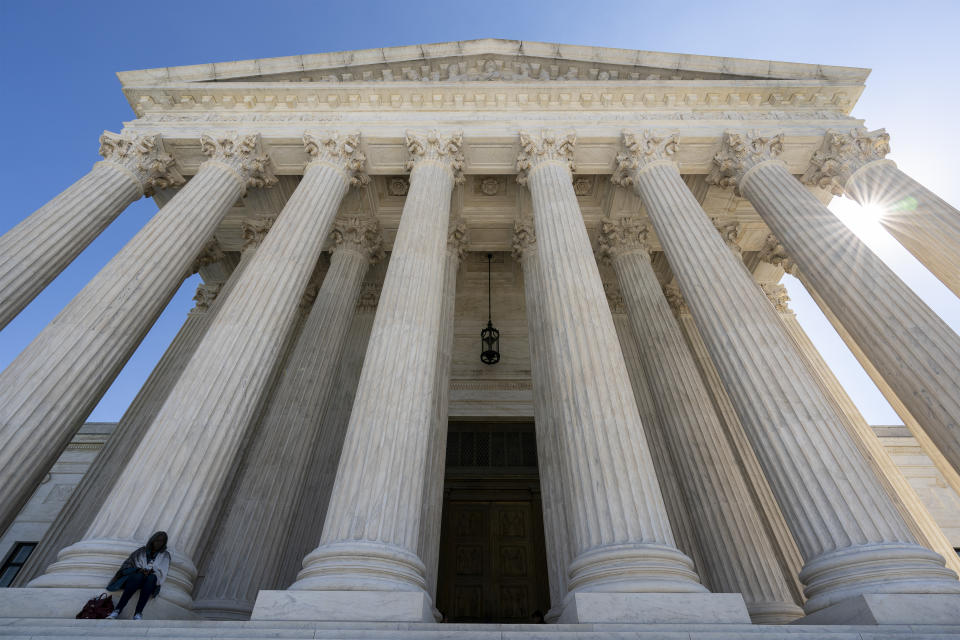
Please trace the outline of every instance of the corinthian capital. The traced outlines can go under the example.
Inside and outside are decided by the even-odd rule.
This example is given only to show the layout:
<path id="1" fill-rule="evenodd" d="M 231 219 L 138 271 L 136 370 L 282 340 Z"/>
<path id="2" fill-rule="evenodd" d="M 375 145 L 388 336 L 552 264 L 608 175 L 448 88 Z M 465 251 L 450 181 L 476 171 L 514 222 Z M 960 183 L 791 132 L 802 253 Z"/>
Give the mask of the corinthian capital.
<path id="1" fill-rule="evenodd" d="M 781 268 L 788 274 L 795 275 L 799 272 L 796 264 L 788 255 L 786 250 L 776 237 L 771 232 L 767 237 L 763 246 L 758 254 L 760 260 Z"/>
<path id="2" fill-rule="evenodd" d="M 752 131 L 745 133 L 729 131 L 723 134 L 721 151 L 714 156 L 712 169 L 706 179 L 707 183 L 725 187 L 734 187 L 738 196 L 742 178 L 753 168 L 766 162 L 777 161 L 783 149 L 783 134 L 763 135 L 756 131 Z"/>
<path id="3" fill-rule="evenodd" d="M 447 240 L 447 250 L 449 255 L 456 254 L 458 262 L 462 261 L 468 249 L 470 238 L 469 229 L 464 221 L 461 219 L 456 221 L 451 221 L 448 231 Z"/>
<path id="4" fill-rule="evenodd" d="M 648 242 L 648 238 L 651 232 L 650 224 L 635 217 L 630 216 L 616 219 L 610 218 L 602 218 L 598 244 L 598 252 L 602 261 L 610 262 L 619 256 L 634 252 L 640 252 L 649 259 L 650 248 Z"/>
<path id="5" fill-rule="evenodd" d="M 884 159 L 890 150 L 888 133 L 883 129 L 868 131 L 862 127 L 857 127 L 846 132 L 831 130 L 827 132 L 819 150 L 813 154 L 810 165 L 801 179 L 804 183 L 821 187 L 830 191 L 835 195 L 842 195 L 846 184 L 853 173 L 870 163 Z"/>
<path id="6" fill-rule="evenodd" d="M 331 134 L 306 132 L 303 136 L 304 146 L 311 159 L 307 166 L 314 164 L 323 164 L 331 166 L 343 171 L 352 186 L 358 187 L 369 183 L 369 177 L 362 173 L 366 158 L 364 153 L 359 150 L 360 138 L 360 133 L 342 134 Z"/>
<path id="7" fill-rule="evenodd" d="M 790 298 L 787 292 L 786 287 L 780 284 L 772 283 L 763 283 L 759 285 L 767 297 L 774 306 L 778 312 L 785 313 L 793 312 L 788 305 Z"/>
<path id="8" fill-rule="evenodd" d="M 336 219 L 330 235 L 332 244 L 331 253 L 342 251 L 352 251 L 358 253 L 373 264 L 381 260 L 384 256 L 381 228 L 377 220 L 371 217 L 353 216 L 348 216 Z"/>
<path id="9" fill-rule="evenodd" d="M 242 247 L 242 252 L 259 247 L 266 235 L 272 227 L 275 219 L 272 217 L 258 217 L 244 219 L 241 223 L 241 227 L 244 240 Z"/>
<path id="10" fill-rule="evenodd" d="M 205 312 L 214 301 L 222 288 L 222 283 L 203 283 L 198 285 L 194 298 L 196 305 L 193 311 L 200 312 Z"/>
<path id="11" fill-rule="evenodd" d="M 522 262 L 536 251 L 536 236 L 533 218 L 524 218 L 515 221 L 512 242 L 512 255 L 514 259 Z"/>
<path id="12" fill-rule="evenodd" d="M 742 258 L 742 250 L 738 243 L 740 233 L 742 225 L 736 221 L 728 220 L 724 220 L 715 216 L 711 221 L 720 234 L 723 240 L 735 255 Z"/>
<path id="13" fill-rule="evenodd" d="M 219 262 L 225 258 L 225 254 L 217 240 L 213 238 L 205 245 L 195 260 L 191 268 L 191 273 L 197 273 L 202 267 Z"/>
<path id="14" fill-rule="evenodd" d="M 573 131 L 563 134 L 557 134 L 549 130 L 543 130 L 539 137 L 523 131 L 519 133 L 520 147 L 517 162 L 518 177 L 516 181 L 522 185 L 527 184 L 530 173 L 537 166 L 548 163 L 559 163 L 568 167 L 572 177 L 575 167 L 573 156 L 577 137 Z"/>
<path id="15" fill-rule="evenodd" d="M 431 131 L 425 134 L 419 134 L 407 130 L 406 135 L 406 144 L 411 157 L 406 166 L 407 170 L 412 170 L 417 163 L 427 161 L 440 163 L 448 167 L 452 172 L 455 184 L 462 184 L 464 180 L 463 172 L 464 160 L 462 152 L 462 132 L 442 134 L 436 131 Z"/>
<path id="16" fill-rule="evenodd" d="M 645 130 L 637 134 L 623 131 L 623 143 L 626 151 L 619 153 L 616 158 L 616 168 L 611 178 L 613 183 L 621 186 L 628 187 L 634 183 L 634 176 L 647 167 L 657 163 L 666 162 L 674 162 L 673 157 L 678 148 L 679 140 L 679 133 L 660 133 L 649 130 Z"/>
<path id="17" fill-rule="evenodd" d="M 663 293 L 675 316 L 678 317 L 685 315 L 690 315 L 689 309 L 686 303 L 685 299 L 679 286 L 675 284 L 668 284 L 663 286 Z"/>
<path id="18" fill-rule="evenodd" d="M 603 285 L 604 291 L 612 314 L 622 314 L 626 313 L 625 303 L 623 298 L 622 293 L 617 284 L 609 282 L 604 282 Z"/>
<path id="19" fill-rule="evenodd" d="M 246 187 L 269 187 L 277 184 L 277 179 L 274 175 L 272 163 L 268 155 L 263 152 L 259 134 L 239 134 L 235 132 L 226 132 L 215 135 L 201 134 L 201 151 L 210 158 L 207 162 L 212 162 L 228 168 L 236 174 Z"/>
<path id="20" fill-rule="evenodd" d="M 178 187 L 184 184 L 184 179 L 174 166 L 175 162 L 172 156 L 163 152 L 161 135 L 136 135 L 126 132 L 120 134 L 104 131 L 99 140 L 100 145 L 99 152 L 106 162 L 115 165 L 128 172 L 139 184 L 145 196 L 150 197 L 158 190 L 173 187 Z"/>

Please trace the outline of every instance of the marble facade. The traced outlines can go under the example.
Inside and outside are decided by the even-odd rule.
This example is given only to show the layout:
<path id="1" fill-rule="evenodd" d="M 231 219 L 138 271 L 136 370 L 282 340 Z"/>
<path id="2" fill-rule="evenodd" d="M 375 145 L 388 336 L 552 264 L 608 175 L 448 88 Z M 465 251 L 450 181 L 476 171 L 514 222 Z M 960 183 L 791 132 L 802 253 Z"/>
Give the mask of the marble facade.
<path id="1" fill-rule="evenodd" d="M 101 138 L 101 163 L 0 239 L 0 327 L 11 319 L 134 199 L 152 195 L 160 210 L 4 372 L 0 372 L 0 530 L 9 526 L 185 277 L 200 272 L 197 305 L 11 590 L 0 590 L 0 616 L 70 617 L 80 595 L 101 587 L 128 553 L 157 528 L 169 531 L 174 562 L 153 617 L 343 622 L 432 622 L 437 616 L 444 473 L 448 421 L 534 423 L 551 619 L 563 624 L 960 624 L 960 562 L 949 540 L 795 323 L 778 282 L 786 272 L 799 276 L 907 410 L 946 479 L 960 471 L 960 338 L 825 208 L 834 193 L 895 208 L 890 230 L 950 287 L 958 282 L 960 214 L 884 159 L 888 138 L 850 115 L 869 70 L 490 39 L 119 73 L 136 118 Z M 491 367 L 479 362 L 478 334 L 485 322 L 487 255 L 502 361 Z M 916 216 L 893 205 L 914 197 Z M 124 468 L 153 468 L 150 477 L 124 472 Z M 224 551 L 248 545 L 249 558 Z"/>

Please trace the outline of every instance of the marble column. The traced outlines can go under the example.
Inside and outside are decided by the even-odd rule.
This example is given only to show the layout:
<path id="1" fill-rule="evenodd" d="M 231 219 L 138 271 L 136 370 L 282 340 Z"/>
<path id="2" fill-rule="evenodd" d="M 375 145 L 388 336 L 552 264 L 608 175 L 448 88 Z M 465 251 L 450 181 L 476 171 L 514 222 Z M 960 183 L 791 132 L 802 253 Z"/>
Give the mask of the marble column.
<path id="1" fill-rule="evenodd" d="M 302 566 L 304 557 L 318 545 L 359 380 L 379 298 L 380 283 L 364 282 L 338 367 L 332 394 L 328 400 L 320 426 L 322 444 L 313 450 L 309 467 L 311 471 L 302 490 L 295 518 L 283 547 L 283 556 L 279 564 L 277 588 L 285 588 L 294 582 Z"/>
<path id="2" fill-rule="evenodd" d="M 642 364 L 640 350 L 629 319 L 626 314 L 626 307 L 618 288 L 612 282 L 609 287 L 605 286 L 612 315 L 642 422 L 650 443 L 651 453 L 677 547 L 693 561 L 695 569 L 708 589 L 717 590 L 708 582 L 709 573 L 704 570 L 706 563 L 692 521 L 686 497 L 677 480 L 676 470 L 664 437 L 665 431 L 661 424 Z"/>
<path id="3" fill-rule="evenodd" d="M 547 330 L 553 337 L 551 360 L 558 363 L 551 378 L 556 390 L 556 412 L 561 468 L 573 559 L 568 568 L 568 592 L 561 622 L 649 621 L 651 598 L 671 598 L 674 603 L 689 601 L 686 611 L 702 620 L 744 620 L 745 614 L 740 596 L 705 593 L 690 559 L 676 548 L 657 478 L 594 256 L 572 184 L 574 135 L 545 131 L 539 136 L 520 133 L 519 181 L 531 190 L 543 289 L 541 305 Z M 692 605 L 698 594 L 714 605 Z M 731 601 L 710 600 L 729 596 Z"/>
<path id="4" fill-rule="evenodd" d="M 913 594 L 936 593 L 960 595 L 960 583 L 937 554 L 918 545 L 844 427 L 843 419 L 821 390 L 774 311 L 740 260 L 734 257 L 682 179 L 673 159 L 679 135 L 646 132 L 638 135 L 624 134 L 626 152 L 619 155 L 614 181 L 633 188 L 645 206 L 693 316 L 806 562 L 800 576 L 806 587 L 806 613 L 821 612 L 827 618 L 838 610 L 822 611 L 845 600 L 883 593 Z"/>
<path id="5" fill-rule="evenodd" d="M 428 592 L 435 602 L 439 560 L 445 471 L 445 459 L 449 417 L 448 411 L 449 399 L 450 373 L 452 363 L 457 275 L 469 243 L 468 226 L 462 221 L 451 221 L 448 233 L 439 337 L 437 352 L 437 364 L 434 421 L 428 439 L 428 453 L 426 475 L 423 492 L 420 537 L 418 545 L 418 554 L 425 563 Z"/>
<path id="6" fill-rule="evenodd" d="M 204 579 L 196 589 L 194 607 L 206 617 L 226 619 L 248 619 L 259 590 L 276 588 L 285 538 L 296 516 L 295 511 L 307 479 L 311 454 L 318 447 L 327 446 L 326 435 L 319 429 L 354 312 L 361 284 L 371 262 L 382 258 L 382 237 L 376 219 L 351 216 L 336 220 L 331 235 L 332 244 L 330 266 L 251 439 L 225 505 L 225 509 L 202 566 Z M 238 559 L 237 549 L 249 549 Z"/>
<path id="7" fill-rule="evenodd" d="M 124 248 L 102 269 L 0 375 L 0 517 L 0 531 L 6 528 L 114 379 L 187 274 L 192 263 L 232 204 L 251 186 L 266 186 L 275 182 L 268 159 L 260 150 L 259 135 L 223 135 L 218 138 L 204 135 L 201 139 L 202 150 L 209 158 L 194 177 L 164 206 Z"/>
<path id="8" fill-rule="evenodd" d="M 891 458 L 881 442 L 848 395 L 805 331 L 788 305 L 789 297 L 784 285 L 765 283 L 760 286 L 777 311 L 788 332 L 820 382 L 824 390 L 840 410 L 845 418 L 852 437 L 871 466 L 917 541 L 924 546 L 937 552 L 943 557 L 948 568 L 960 574 L 960 558 L 915 491 Z"/>
<path id="9" fill-rule="evenodd" d="M 161 137 L 156 135 L 117 134 L 105 131 L 100 138 L 100 154 L 105 159 L 96 163 L 91 171 L 17 225 L 0 238 L 0 330 L 25 307 L 130 204 L 143 196 L 151 197 L 155 190 L 182 186 L 183 179 L 174 167 L 173 157 L 163 152 Z"/>
<path id="10" fill-rule="evenodd" d="M 779 157 L 782 150 L 782 135 L 762 136 L 754 132 L 746 134 L 727 132 L 708 182 L 732 187 L 749 200 L 801 270 L 954 467 L 960 470 L 960 337 L 910 289 L 855 234 L 793 177 Z"/>
<path id="11" fill-rule="evenodd" d="M 535 228 L 532 218 L 515 222 L 513 241 L 513 257 L 521 263 L 523 278 L 532 380 L 537 458 L 544 523 L 544 530 L 551 608 L 545 617 L 552 622 L 559 618 L 567 591 L 567 569 L 572 559 L 563 493 L 558 445 L 555 387 L 552 380 L 553 363 L 549 359 L 551 349 L 547 344 L 552 337 L 546 329 L 541 302 L 543 295 L 543 283 L 537 251 Z"/>
<path id="12" fill-rule="evenodd" d="M 770 540 L 767 535 L 712 403 L 651 265 L 647 237 L 650 232 L 648 225 L 634 217 L 601 220 L 600 255 L 613 266 L 641 354 L 641 361 L 664 432 L 664 437 L 678 475 L 705 560 L 709 583 L 716 591 L 742 593 L 753 623 L 764 624 L 786 623 L 802 616 L 804 612 L 794 602 Z"/>
<path id="13" fill-rule="evenodd" d="M 53 562 L 61 549 L 81 539 L 155 416 L 204 335 L 243 268 L 242 258 L 226 282 L 212 282 L 199 285 L 195 296 L 196 307 L 188 313 L 186 320 L 141 388 L 122 416 L 110 438 L 77 485 L 25 565 L 18 574 L 15 586 L 22 586 L 42 573 Z M 214 248 L 201 255 L 197 265 L 209 260 L 226 258 L 213 241 Z"/>
<path id="14" fill-rule="evenodd" d="M 433 621 L 432 602 L 427 592 L 425 566 L 418 554 L 424 484 L 427 470 L 429 436 L 434 423 L 436 377 L 448 225 L 453 187 L 462 180 L 461 135 L 432 132 L 425 135 L 408 133 L 410 182 L 361 375 L 319 546 L 304 558 L 304 568 L 288 591 L 261 591 L 253 613 L 254 619 L 293 619 Z"/>
<path id="15" fill-rule="evenodd" d="M 81 542 L 64 549 L 46 575 L 34 581 L 35 586 L 99 586 L 119 563 L 156 529 L 168 531 L 173 562 L 160 598 L 189 609 L 196 571 L 194 562 L 218 500 L 242 443 L 296 319 L 298 306 L 345 193 L 364 163 L 356 135 L 305 136 L 303 141 L 311 158 L 299 183 L 200 343 Z"/>
<path id="16" fill-rule="evenodd" d="M 721 419 L 737 463 L 748 483 L 753 501 L 764 523 L 764 527 L 774 544 L 783 575 L 788 579 L 794 600 L 799 603 L 804 602 L 803 587 L 798 577 L 804 562 L 800 552 L 741 423 L 739 418 L 680 291 L 677 285 L 669 284 L 664 287 L 664 294 L 684 335 L 688 348 L 696 363 L 702 379 L 711 396 L 715 410 Z"/>
<path id="17" fill-rule="evenodd" d="M 892 160 L 884 159 L 890 150 L 889 136 L 884 129 L 870 131 L 860 127 L 845 131 L 828 131 L 820 149 L 812 156 L 811 164 L 801 180 L 828 190 L 837 195 L 846 194 L 862 205 L 882 208 L 879 223 L 950 289 L 960 297 L 960 212 L 898 168 Z"/>

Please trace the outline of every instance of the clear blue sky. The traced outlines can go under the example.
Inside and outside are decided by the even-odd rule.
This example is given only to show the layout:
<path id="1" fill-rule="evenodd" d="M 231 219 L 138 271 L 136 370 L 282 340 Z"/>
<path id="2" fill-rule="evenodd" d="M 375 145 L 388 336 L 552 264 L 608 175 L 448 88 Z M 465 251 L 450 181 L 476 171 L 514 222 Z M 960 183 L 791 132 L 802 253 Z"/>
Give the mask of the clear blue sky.
<path id="1" fill-rule="evenodd" d="M 960 205 L 960 183 L 957 170 L 960 45 L 960 2 L 823 1 L 700 2 L 588 1 L 436 2 L 315 2 L 216 0 L 145 2 L 59 2 L 0 0 L 0 55 L 5 151 L 0 160 L 0 232 L 6 231 L 88 171 L 97 157 L 97 138 L 104 129 L 118 131 L 133 116 L 114 73 L 123 70 L 489 37 L 864 67 L 874 69 L 853 115 L 866 118 L 868 128 L 886 127 L 892 136 L 892 160 L 954 205 Z M 0 335 L 0 367 L 4 367 L 156 211 L 152 200 L 136 202 Z M 195 280 L 184 285 L 90 419 L 117 421 L 178 328 L 191 304 Z M 797 313 L 867 417 L 873 424 L 899 423 L 808 298 L 788 282 Z M 894 242 L 867 223 L 857 226 L 874 247 L 956 330 L 960 330 L 960 303 Z M 842 205 L 837 210 L 851 220 L 862 217 Z"/>

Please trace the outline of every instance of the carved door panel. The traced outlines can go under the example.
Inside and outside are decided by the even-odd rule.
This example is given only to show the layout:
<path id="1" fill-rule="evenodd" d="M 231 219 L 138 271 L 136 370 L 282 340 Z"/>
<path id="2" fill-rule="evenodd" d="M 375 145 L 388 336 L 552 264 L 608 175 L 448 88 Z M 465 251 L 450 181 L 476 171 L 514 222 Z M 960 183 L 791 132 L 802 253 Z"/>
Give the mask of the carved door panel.
<path id="1" fill-rule="evenodd" d="M 530 501 L 495 502 L 491 501 L 449 501 L 444 508 L 437 605 L 451 622 L 529 622 L 531 613 L 538 608 L 544 610 L 546 575 L 540 575 L 537 554 L 543 555 L 542 538 L 535 519 L 540 517 L 534 510 Z"/>

